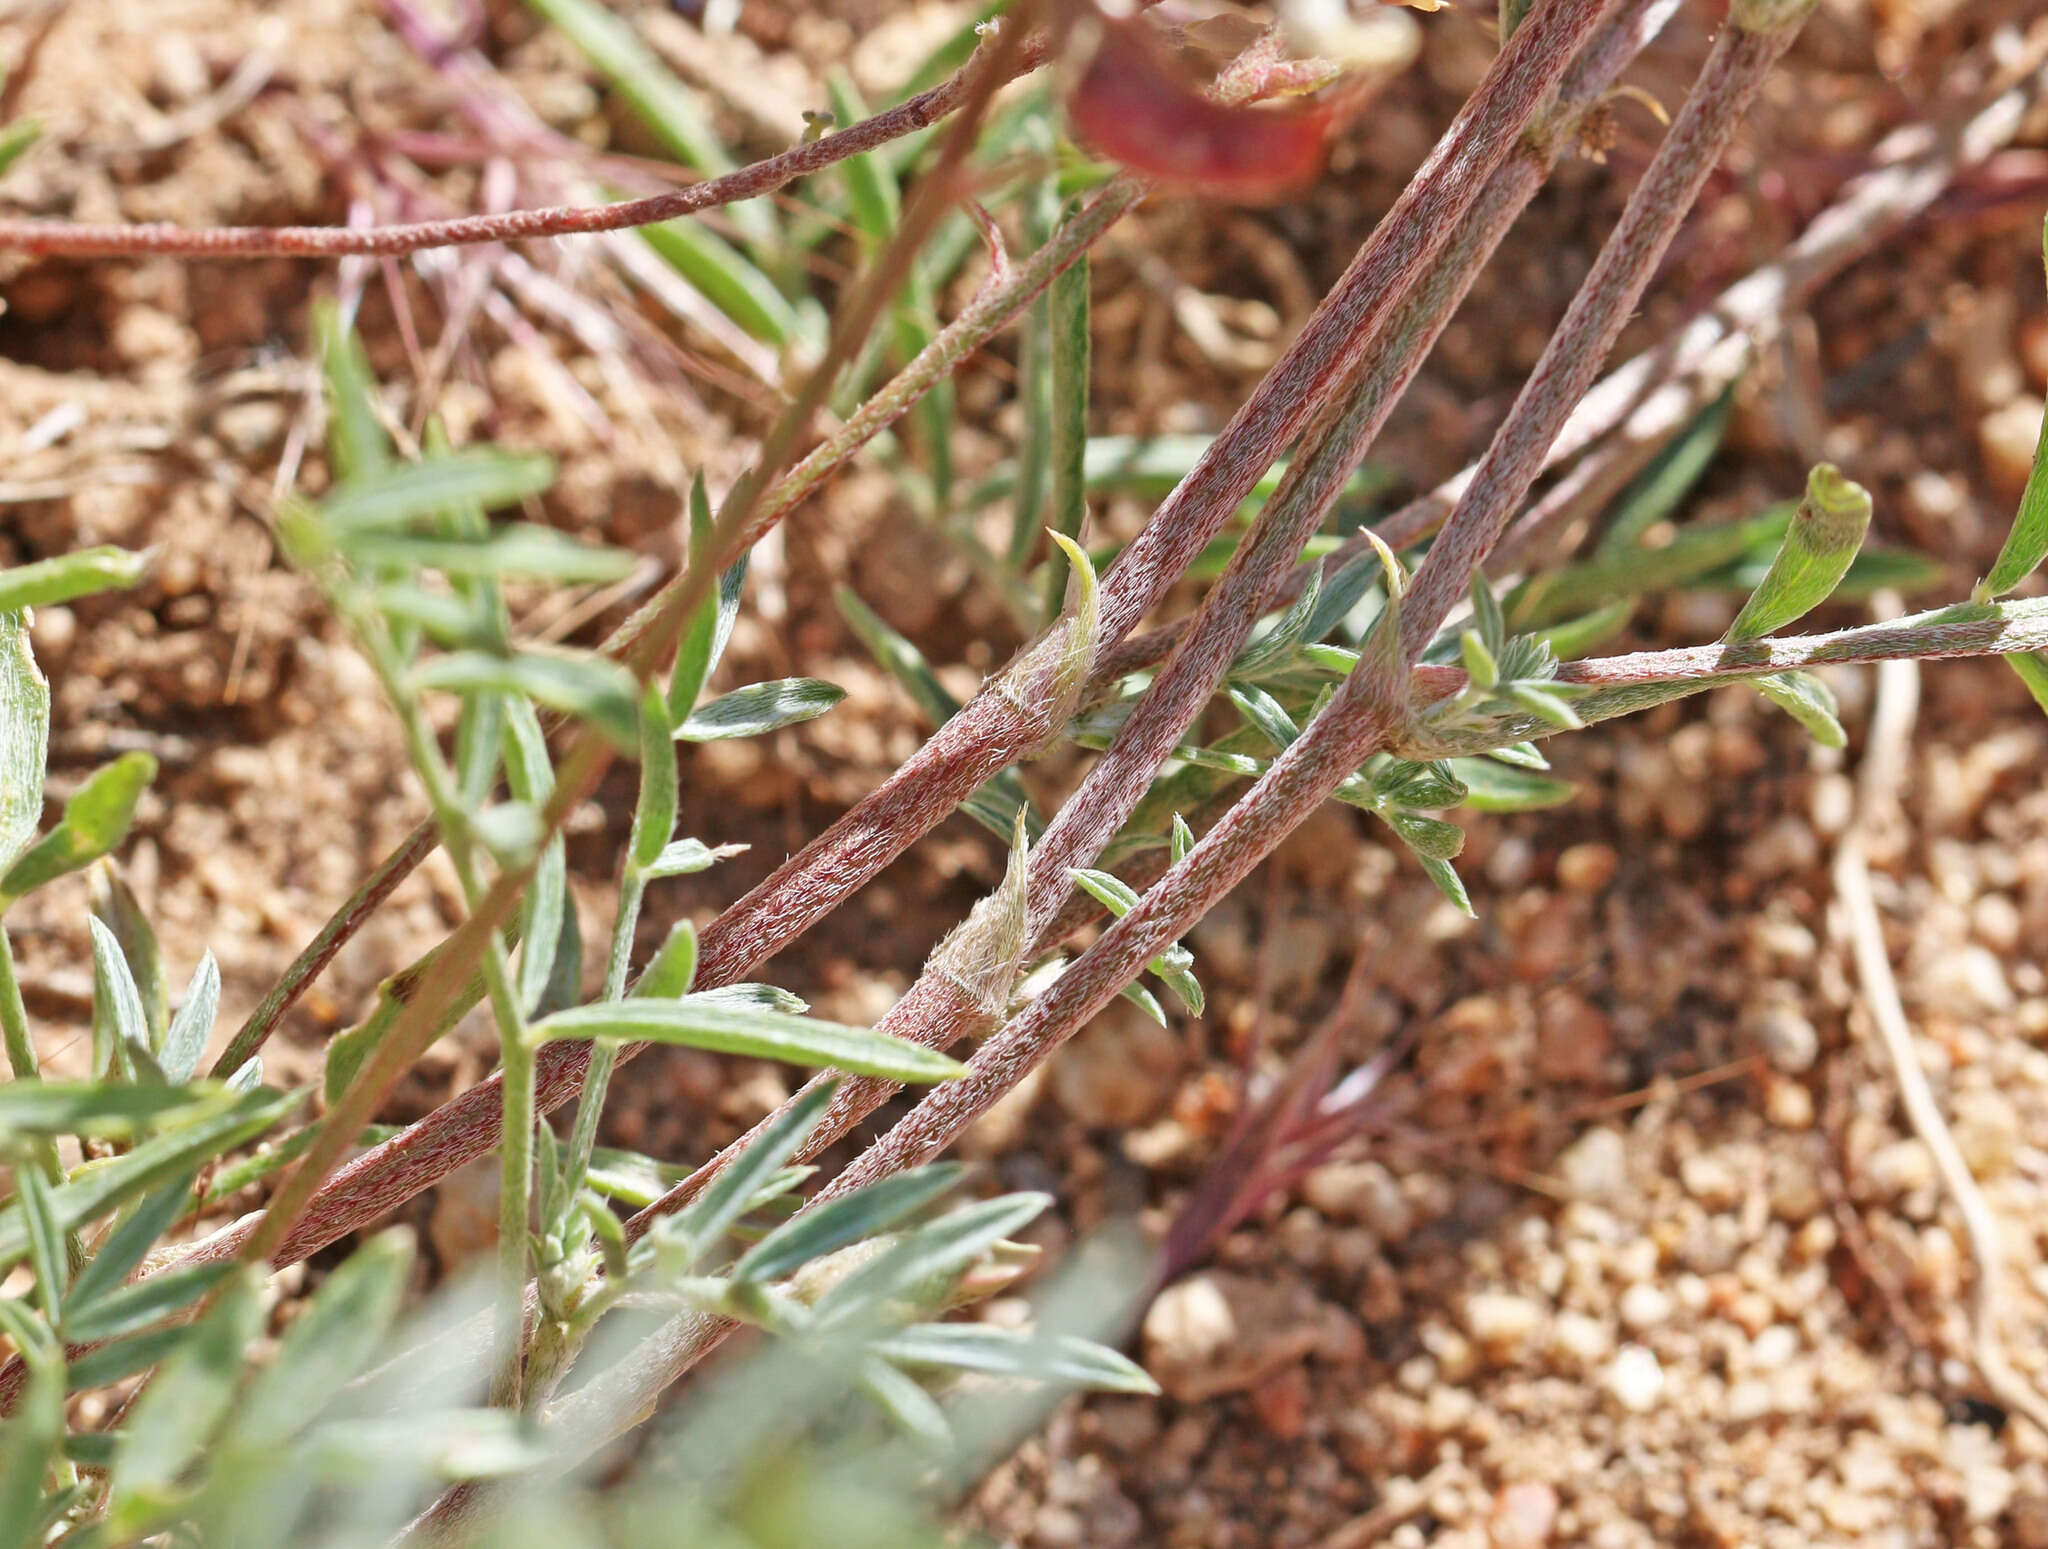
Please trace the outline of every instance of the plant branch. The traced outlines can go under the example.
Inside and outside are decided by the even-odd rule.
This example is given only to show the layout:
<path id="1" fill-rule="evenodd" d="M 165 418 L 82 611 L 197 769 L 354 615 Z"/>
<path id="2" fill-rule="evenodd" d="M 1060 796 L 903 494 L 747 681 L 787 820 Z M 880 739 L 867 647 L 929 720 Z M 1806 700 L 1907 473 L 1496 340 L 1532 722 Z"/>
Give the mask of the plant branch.
<path id="1" fill-rule="evenodd" d="M 1258 523 L 1205 600 L 1166 668 L 1121 728 L 1113 744 L 1055 816 L 1030 855 L 1026 932 L 1035 953 L 1046 948 L 1070 892 L 1069 868 L 1090 865 L 1129 816 L 1199 710 L 1212 696 L 1310 534 L 1315 531 L 1488 257 L 1544 178 L 1585 112 L 1675 9 L 1675 0 L 1637 0 L 1603 30 L 1567 74 L 1558 99 L 1523 140 L 1521 150 L 1487 180 L 1453 237 L 1399 308 L 1383 317 L 1262 511 Z M 987 1010 L 948 978 L 935 960 L 881 1022 L 879 1029 L 945 1049 L 987 1020 Z M 883 1080 L 847 1080 L 799 1154 L 818 1155 L 901 1088 Z M 752 1140 L 757 1126 L 632 1219 L 633 1233 L 686 1203 Z"/>
<path id="2" fill-rule="evenodd" d="M 19 219 L 0 220 L 0 250 L 69 257 L 169 256 L 208 259 L 291 257 L 325 259 L 353 256 L 397 256 L 439 247 L 607 232 L 654 224 L 766 194 L 790 182 L 929 126 L 955 111 L 982 87 L 986 47 L 948 80 L 862 122 L 722 176 L 647 197 L 591 207 L 564 206 L 367 227 L 230 227 L 196 230 L 165 223 L 122 225 Z M 1000 84 L 1037 68 L 1053 56 L 1051 37 L 1040 33 L 1008 51 Z"/>
<path id="3" fill-rule="evenodd" d="M 908 1115 L 818 1194 L 823 1203 L 932 1158 L 1092 1018 L 1164 948 L 1184 933 L 1374 752 L 1394 741 L 1407 726 L 1411 643 L 1419 632 L 1425 645 L 1451 604 L 1425 594 L 1420 608 L 1412 595 L 1391 600 L 1357 665 L 1303 734 L 1283 750 L 1240 801 L 1044 992 L 975 1053 L 965 1078 L 925 1095 Z M 1574 401 L 1561 390 L 1574 379 L 1583 392 L 1613 335 L 1588 364 L 1557 361 L 1560 339 L 1583 348 L 1609 326 L 1610 308 L 1626 316 L 1764 74 L 1789 43 L 1812 0 L 1782 6 L 1740 5 L 1660 151 L 1495 445 L 1475 482 L 1479 498 L 1462 506 L 1415 582 L 1419 591 L 1427 574 L 1470 576 L 1527 486 L 1511 487 L 1554 431 Z M 716 1325 L 696 1317 L 676 1322 L 593 1386 L 618 1413 L 639 1413 L 702 1352 L 695 1345 L 716 1334 Z M 1554 0 L 1516 34 L 1562 9 Z"/>
<path id="4" fill-rule="evenodd" d="M 484 1087 L 487 1106 L 456 1112 L 461 1100 L 435 1111 L 444 1128 L 397 1149 L 405 1134 L 367 1154 L 328 1191 L 319 1188 L 383 1095 L 435 1035 L 441 1014 L 457 995 L 531 879 L 532 862 L 502 871 L 487 894 L 432 960 L 418 986 L 339 1104 L 329 1111 L 307 1152 L 254 1228 L 233 1227 L 198 1246 L 191 1259 L 205 1261 L 229 1255 L 288 1263 L 401 1201 L 463 1162 L 489 1149 L 499 1127 L 503 1102 L 501 1078 Z M 714 579 L 737 558 L 766 485 L 780 470 L 837 375 L 884 307 L 908 261 L 950 202 L 956 171 L 972 144 L 985 106 L 1026 43 L 1013 23 L 971 60 L 962 102 L 932 172 L 920 183 L 891 242 L 871 266 L 858 293 L 838 315 L 824 357 L 767 437 L 753 469 L 730 490 L 704 549 L 711 563 L 691 566 L 650 605 L 644 625 L 615 649 L 643 684 L 671 658 L 684 622 L 709 595 Z M 540 820 L 543 837 L 556 833 L 576 804 L 588 797 L 612 757 L 608 742 L 587 730 L 571 746 Z M 574 1095 L 589 1052 L 580 1045 L 538 1073 L 536 1099 L 548 1110 Z M 318 1239 L 300 1249 L 292 1230 L 317 1202 L 318 1212 L 299 1240 Z M 408 1174 L 404 1164 L 425 1158 L 432 1171 Z M 366 1214 L 360 1212 L 367 1186 L 376 1201 Z"/>
<path id="5" fill-rule="evenodd" d="M 2013 50 L 2010 33 L 1973 53 L 1955 72 L 1931 118 L 1896 130 L 1876 148 L 1873 168 L 1849 182 L 1781 255 L 1731 286 L 1686 327 L 1608 374 L 1578 403 L 1544 456 L 1546 469 L 1604 442 L 1591 456 L 1646 457 L 1728 387 L 1778 335 L 1785 321 L 1837 274 L 1925 213 L 1957 179 L 2011 141 L 2036 105 L 2048 96 L 2048 20 L 2035 24 Z M 1435 531 L 1469 487 L 1477 465 L 1465 469 L 1374 525 L 1374 533 L 1395 549 L 1409 547 Z M 1101 654 L 1094 679 L 1097 686 L 1156 664 L 1170 649 L 1178 623 Z M 1369 540 L 1359 534 L 1321 560 L 1325 576 L 1370 549 Z M 1500 548 L 1502 562 L 1523 557 L 1519 521 Z M 1305 566 L 1292 575 L 1275 602 L 1297 596 L 1307 573 Z"/>
<path id="6" fill-rule="evenodd" d="M 1529 379 L 1422 563 L 1402 615 L 1402 655 L 1411 664 L 1417 661 L 1477 573 L 1538 477 L 1552 444 L 1593 382 L 1755 94 L 1808 15 L 1815 0 L 1738 0 L 1691 93 Z"/>

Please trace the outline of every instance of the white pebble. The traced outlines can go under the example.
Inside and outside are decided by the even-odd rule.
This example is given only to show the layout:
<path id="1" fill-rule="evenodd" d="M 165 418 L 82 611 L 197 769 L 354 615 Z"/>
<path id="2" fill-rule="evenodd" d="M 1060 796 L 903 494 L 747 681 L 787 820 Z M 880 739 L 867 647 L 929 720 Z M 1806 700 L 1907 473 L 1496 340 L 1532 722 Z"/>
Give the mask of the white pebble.
<path id="1" fill-rule="evenodd" d="M 1629 1343 L 1621 1348 L 1605 1373 L 1605 1383 L 1609 1393 L 1621 1407 L 1633 1413 L 1644 1413 L 1655 1407 L 1664 1392 L 1666 1377 L 1655 1354 L 1643 1346 Z"/>
<path id="2" fill-rule="evenodd" d="M 1674 1307 L 1670 1295 L 1653 1283 L 1644 1282 L 1632 1285 L 1621 1296 L 1618 1309 L 1621 1322 L 1631 1331 L 1639 1333 L 1660 1325 L 1671 1316 Z"/>

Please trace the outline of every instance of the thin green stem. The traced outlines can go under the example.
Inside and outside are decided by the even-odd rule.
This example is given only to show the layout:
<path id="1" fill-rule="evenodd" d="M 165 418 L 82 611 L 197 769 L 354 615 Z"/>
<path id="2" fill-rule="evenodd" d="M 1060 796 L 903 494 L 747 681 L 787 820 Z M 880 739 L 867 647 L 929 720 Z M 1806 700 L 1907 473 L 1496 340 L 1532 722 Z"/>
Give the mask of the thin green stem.
<path id="1" fill-rule="evenodd" d="M 505 1096 L 502 1126 L 498 1260 L 499 1280 L 497 1359 L 492 1382 L 492 1402 L 515 1409 L 520 1404 L 525 1285 L 529 1274 L 529 1222 L 533 1181 L 535 1105 L 535 1049 L 529 1042 L 501 931 L 491 929 L 482 945 L 481 968 L 499 1035 Z M 336 609 L 351 623 L 400 719 L 411 762 L 425 789 L 436 829 L 456 871 L 466 907 L 475 912 L 486 894 L 475 841 L 459 784 L 407 679 L 405 665 L 382 618 L 336 595 Z"/>
<path id="2" fill-rule="evenodd" d="M 595 1143 L 609 1080 L 618 1060 L 619 1045 L 600 1040 L 594 1044 L 572 1129 L 565 1164 L 567 1177 L 580 1180 L 585 1175 Z M 609 949 L 603 1000 L 614 1001 L 625 998 L 631 955 L 645 892 L 645 877 L 630 863 L 621 878 L 619 904 Z"/>
<path id="3" fill-rule="evenodd" d="M 4 926 L 0 926 L 0 1032 L 14 1080 L 20 1082 L 40 1080 L 39 1067 L 15 971 L 9 940 Z M 44 1136 L 32 1143 L 31 1150 L 39 1169 L 52 1185 L 63 1183 L 64 1172 L 54 1137 Z"/>

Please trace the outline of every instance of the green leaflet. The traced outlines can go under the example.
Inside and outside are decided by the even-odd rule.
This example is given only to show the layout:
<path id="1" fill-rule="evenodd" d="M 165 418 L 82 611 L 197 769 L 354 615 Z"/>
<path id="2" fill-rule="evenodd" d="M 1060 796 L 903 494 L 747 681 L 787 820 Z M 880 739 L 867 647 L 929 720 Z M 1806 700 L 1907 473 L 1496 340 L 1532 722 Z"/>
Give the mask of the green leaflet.
<path id="1" fill-rule="evenodd" d="M 1873 505 L 1868 491 L 1842 476 L 1832 464 L 1819 464 L 1810 471 L 1806 492 L 1764 579 L 1746 603 L 1725 638 L 1733 642 L 1771 635 L 1825 601 L 1848 571 L 1868 531 Z"/>

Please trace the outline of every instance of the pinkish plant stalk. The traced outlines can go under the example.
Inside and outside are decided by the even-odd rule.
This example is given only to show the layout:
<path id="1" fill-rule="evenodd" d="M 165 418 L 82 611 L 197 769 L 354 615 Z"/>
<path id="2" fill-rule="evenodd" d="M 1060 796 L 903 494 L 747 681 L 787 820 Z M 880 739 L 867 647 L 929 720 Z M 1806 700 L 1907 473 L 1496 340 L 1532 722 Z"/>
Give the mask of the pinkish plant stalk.
<path id="1" fill-rule="evenodd" d="M 1592 379 L 1755 92 L 1800 28 L 1813 0 L 1738 4 L 1690 96 L 1451 520 L 1405 596 L 1398 586 L 1358 664 L 1319 715 L 1194 848 L 1041 994 L 975 1054 L 966 1078 L 933 1091 L 817 1196 L 818 1203 L 837 1198 L 936 1155 L 1098 1012 L 1160 952 L 1205 914 L 1372 753 L 1399 741 L 1411 718 L 1410 669 L 1538 474 L 1544 450 Z M 574 1410 L 637 1415 L 721 1334 L 717 1322 L 692 1315 L 674 1322 L 583 1393 Z"/>
<path id="2" fill-rule="evenodd" d="M 1031 853 L 1024 938 L 1041 951 L 1071 891 L 1069 868 L 1089 865 L 1126 821 L 1191 722 L 1211 697 L 1310 536 L 1321 525 L 1341 489 L 1495 247 L 1542 182 L 1585 114 L 1676 7 L 1673 0 L 1638 0 L 1607 26 L 1572 67 L 1556 101 L 1522 140 L 1521 150 L 1490 176 L 1456 233 L 1409 297 L 1370 332 L 1370 341 L 1313 427 L 1252 532 L 1206 597 L 1166 667 L 1072 796 L 1062 806 Z M 988 1009 L 949 978 L 937 958 L 879 1024 L 881 1030 L 944 1049 L 990 1021 Z M 799 1154 L 818 1155 L 900 1089 L 894 1083 L 862 1078 L 846 1082 Z M 636 1236 L 657 1216 L 680 1208 L 752 1140 L 757 1127 L 632 1219 Z"/>
<path id="3" fill-rule="evenodd" d="M 403 255 L 430 248 L 607 232 L 654 224 L 767 194 L 793 181 L 937 123 L 980 92 L 1038 68 L 1052 55 L 1051 39 L 1038 34 L 1008 51 L 982 50 L 950 79 L 862 122 L 722 176 L 648 197 L 592 207 L 551 207 L 370 227 L 233 227 L 193 230 L 165 223 L 122 225 L 19 219 L 0 220 L 0 249 L 47 256 L 82 257 L 165 256 L 213 259 L 291 257 L 318 259 Z M 985 80 L 991 52 L 1005 52 L 1001 81 Z"/>
<path id="4" fill-rule="evenodd" d="M 1413 665 L 1466 590 L 1541 472 L 1551 445 L 1591 385 L 1760 85 L 1796 35 L 1815 0 L 1736 0 L 1729 26 L 1717 40 L 1695 86 L 1514 406 L 1422 563 L 1402 615 L 1402 658 Z"/>
<path id="5" fill-rule="evenodd" d="M 1103 586 L 1099 641 L 1121 639 L 1214 534 L 1365 346 L 1365 335 L 1432 263 L 1456 221 L 1504 159 L 1605 11 L 1608 0 L 1551 0 L 1517 32 L 1424 170 L 1274 370 L 1115 566 Z M 1066 706 L 1044 691 L 1064 655 L 1057 628 L 943 726 L 885 785 L 712 923 L 701 938 L 698 983 L 731 983 L 810 926 L 949 813 L 987 777 L 1041 747 L 1064 728 Z M 241 1249 L 287 1263 L 396 1205 L 496 1142 L 500 1091 L 494 1081 L 478 1086 L 340 1172 L 316 1200 L 287 1195 L 288 1216 L 311 1212 L 305 1232 L 287 1232 L 269 1213 Z M 535 1097 L 543 1113 L 574 1095 L 588 1050 L 563 1044 L 543 1051 Z M 719 516 L 721 565 L 752 510 L 760 485 L 744 479 Z M 384 1047 L 422 1036 L 432 1023 L 409 1004 Z M 437 962 L 419 1001 L 439 1007 L 459 985 Z M 654 602 L 669 638 L 695 599 L 679 610 L 674 585 Z M 772 466 L 794 432 L 764 448 L 763 466 Z M 569 788 L 568 774 L 594 781 L 592 772 L 572 762 L 556 792 Z M 979 79 L 991 83 L 1001 72 L 985 61 Z M 362 1079 L 386 1074 L 375 1059 Z"/>

